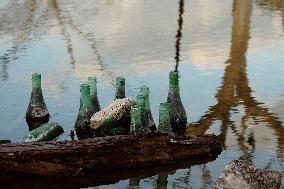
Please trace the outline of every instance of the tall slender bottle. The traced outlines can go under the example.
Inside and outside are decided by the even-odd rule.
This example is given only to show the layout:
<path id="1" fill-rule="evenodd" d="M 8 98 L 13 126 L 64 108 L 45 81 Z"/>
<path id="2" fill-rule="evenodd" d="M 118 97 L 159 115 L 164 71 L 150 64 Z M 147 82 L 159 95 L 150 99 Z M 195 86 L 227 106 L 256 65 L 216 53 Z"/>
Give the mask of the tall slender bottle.
<path id="1" fill-rule="evenodd" d="M 115 99 L 121 99 L 126 97 L 125 94 L 125 78 L 123 77 L 117 77 L 116 80 L 116 90 Z"/>
<path id="2" fill-rule="evenodd" d="M 169 90 L 167 99 L 167 103 L 169 103 L 170 111 L 170 117 L 171 125 L 174 130 L 176 129 L 180 129 L 185 128 L 185 127 L 187 123 L 187 117 L 186 112 L 182 103 L 180 95 L 179 86 L 179 76 L 178 71 L 171 71 L 169 75 Z"/>
<path id="3" fill-rule="evenodd" d="M 130 132 L 128 133 L 133 134 L 143 134 L 144 130 L 143 132 L 142 119 L 141 114 L 141 110 L 138 105 L 135 105 L 131 107 L 131 121 Z"/>
<path id="4" fill-rule="evenodd" d="M 156 129 L 155 123 L 153 119 L 150 106 L 149 93 L 149 87 L 143 86 L 140 89 L 140 94 L 144 96 L 145 98 L 145 108 L 146 114 L 145 112 L 146 116 L 145 114 L 146 120 L 146 124 L 150 129 L 151 131 L 155 131 Z"/>
<path id="5" fill-rule="evenodd" d="M 161 103 L 159 107 L 159 122 L 158 131 L 159 131 L 163 133 L 168 133 L 172 132 L 172 130 L 170 120 L 170 113 L 169 104 L 167 103 Z"/>
<path id="6" fill-rule="evenodd" d="M 82 84 L 80 90 L 81 91 L 80 104 L 79 112 L 75 123 L 75 127 L 76 133 L 79 139 L 81 139 L 90 138 L 94 136 L 93 130 L 90 127 L 90 119 L 95 112 L 95 110 L 92 104 L 90 96 L 90 86 L 86 84 Z"/>
<path id="7" fill-rule="evenodd" d="M 137 104 L 141 111 L 141 119 L 143 131 L 144 134 L 147 134 L 151 132 L 151 131 L 148 125 L 147 124 L 148 122 L 146 116 L 146 100 L 145 96 L 140 94 L 140 95 L 137 96 Z"/>
<path id="8" fill-rule="evenodd" d="M 48 122 L 50 116 L 43 97 L 41 85 L 41 74 L 37 73 L 33 73 L 35 74 L 32 74 L 32 89 L 30 101 L 26 112 L 26 120 L 31 130 L 40 126 L 42 124 L 40 123 L 44 123 Z"/>
<path id="9" fill-rule="evenodd" d="M 95 112 L 97 112 L 101 110 L 100 105 L 98 100 L 97 89 L 97 78 L 95 77 L 88 77 L 88 83 L 90 87 L 90 95 L 92 104 L 94 108 Z"/>

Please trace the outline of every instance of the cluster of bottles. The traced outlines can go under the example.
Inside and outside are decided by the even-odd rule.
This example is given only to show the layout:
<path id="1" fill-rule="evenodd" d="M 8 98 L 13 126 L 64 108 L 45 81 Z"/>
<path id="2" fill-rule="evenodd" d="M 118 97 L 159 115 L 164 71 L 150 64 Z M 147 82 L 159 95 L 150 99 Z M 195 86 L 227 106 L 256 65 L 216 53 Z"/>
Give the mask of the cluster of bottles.
<path id="1" fill-rule="evenodd" d="M 150 106 L 149 93 L 150 93 L 149 88 L 145 86 L 141 87 L 136 100 L 136 104 L 131 107 L 131 118 L 130 123 L 124 123 L 130 127 L 128 130 L 130 134 L 147 134 L 156 130 L 166 133 L 185 128 L 187 121 L 187 116 L 180 97 L 179 86 L 179 75 L 177 71 L 172 71 L 169 75 L 169 90 L 167 100 L 168 101 L 159 105 L 159 124 L 157 129 L 153 119 Z M 95 113 L 101 110 L 98 98 L 97 89 L 97 77 L 89 77 L 87 83 L 80 85 L 80 90 L 81 94 L 80 99 L 80 106 L 78 115 L 75 124 L 75 130 L 79 139 L 89 138 L 102 135 L 102 130 L 93 130 L 90 126 L 90 119 Z M 26 119 L 29 126 L 30 130 L 36 131 L 36 135 L 42 134 L 43 135 L 48 134 L 54 137 L 54 133 L 58 133 L 57 123 L 48 123 L 49 118 L 50 116 L 43 98 L 41 86 L 41 75 L 37 73 L 32 75 L 32 92 L 30 102 L 26 114 Z M 125 78 L 121 77 L 116 77 L 116 88 L 115 99 L 121 99 L 125 98 Z M 110 132 L 108 131 L 106 135 L 124 134 L 126 130 L 121 130 L 121 122 L 117 122 L 117 120 L 109 120 L 110 123 L 105 123 L 112 127 Z M 71 138 L 75 137 L 73 131 L 71 131 Z M 38 129 L 43 127 L 43 129 L 39 130 Z M 47 124 L 41 125 L 46 122 Z"/>
<path id="2" fill-rule="evenodd" d="M 169 75 L 169 90 L 167 100 L 168 102 L 160 103 L 159 110 L 159 120 L 158 131 L 165 133 L 169 133 L 170 132 L 184 129 L 187 123 L 187 117 L 186 112 L 182 103 L 179 90 L 179 76 L 178 71 L 172 71 Z M 155 131 L 156 129 L 155 123 L 152 116 L 150 107 L 149 94 L 149 88 L 145 86 L 140 88 L 140 93 L 137 97 L 137 103 L 131 109 L 131 122 L 130 133 L 139 134 L 143 134 Z"/>

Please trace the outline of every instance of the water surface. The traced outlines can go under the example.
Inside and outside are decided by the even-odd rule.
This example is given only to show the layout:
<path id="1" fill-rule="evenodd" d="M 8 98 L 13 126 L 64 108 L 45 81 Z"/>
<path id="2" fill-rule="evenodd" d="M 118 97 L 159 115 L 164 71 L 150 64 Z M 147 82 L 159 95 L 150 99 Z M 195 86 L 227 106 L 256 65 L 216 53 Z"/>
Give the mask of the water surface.
<path id="1" fill-rule="evenodd" d="M 162 0 L 119 0 L 81 0 L 1 0 L 0 5 L 0 122 L 0 138 L 19 142 L 28 131 L 24 116 L 28 104 L 31 90 L 31 73 L 38 72 L 42 74 L 45 101 L 54 121 L 58 121 L 64 127 L 65 133 L 58 140 L 70 140 L 68 134 L 73 128 L 79 108 L 79 86 L 90 76 L 98 76 L 98 93 L 101 106 L 105 107 L 114 99 L 114 79 L 118 76 L 125 76 L 127 80 L 127 97 L 136 97 L 140 86 L 145 85 L 149 86 L 151 91 L 151 107 L 155 121 L 158 121 L 158 104 L 166 100 L 168 88 L 168 73 L 174 69 L 178 69 L 181 75 L 180 82 L 181 96 L 188 116 L 189 126 L 186 134 L 214 133 L 221 136 L 224 150 L 217 160 L 203 165 L 198 165 L 146 178 L 134 178 L 105 186 L 98 186 L 98 188 L 128 188 L 140 186 L 140 188 L 210 188 L 227 163 L 234 159 L 242 159 L 260 168 L 280 171 L 284 177 L 284 131 L 283 127 L 284 115 L 284 1 L 280 0 Z"/>

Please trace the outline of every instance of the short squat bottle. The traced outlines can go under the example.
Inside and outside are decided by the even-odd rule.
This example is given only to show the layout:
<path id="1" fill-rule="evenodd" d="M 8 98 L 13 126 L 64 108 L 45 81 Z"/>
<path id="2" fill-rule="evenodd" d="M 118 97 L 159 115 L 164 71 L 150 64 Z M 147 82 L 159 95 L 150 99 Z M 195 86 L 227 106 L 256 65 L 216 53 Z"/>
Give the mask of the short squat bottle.
<path id="1" fill-rule="evenodd" d="M 90 138 L 94 136 L 94 134 L 90 126 L 90 119 L 95 112 L 94 108 L 91 101 L 90 94 L 90 86 L 86 84 L 82 84 L 80 90 L 81 91 L 80 104 L 79 112 L 75 123 L 75 130 L 78 137 L 80 139 Z"/>
<path id="2" fill-rule="evenodd" d="M 159 122 L 158 131 L 162 132 L 163 133 L 171 133 L 172 131 L 170 120 L 170 113 L 169 104 L 167 103 L 161 103 L 159 107 Z"/>
<path id="3" fill-rule="evenodd" d="M 100 105 L 98 100 L 97 89 L 97 78 L 95 77 L 88 77 L 88 83 L 90 87 L 90 95 L 92 104 L 95 111 L 96 112 L 100 111 L 101 110 Z"/>
<path id="4" fill-rule="evenodd" d="M 125 94 L 125 78 L 123 77 L 117 77 L 116 80 L 116 88 L 115 99 L 122 99 L 126 97 Z"/>
<path id="5" fill-rule="evenodd" d="M 185 127 L 187 123 L 187 117 L 186 112 L 182 103 L 180 95 L 179 86 L 179 75 L 177 71 L 171 71 L 169 75 L 169 90 L 167 99 L 167 103 L 169 103 L 170 113 L 170 119 L 172 127 L 174 130 L 177 129 L 185 128 Z"/>
<path id="6" fill-rule="evenodd" d="M 148 122 L 148 121 L 146 117 L 146 100 L 145 96 L 140 94 L 140 95 L 137 96 L 137 104 L 141 111 L 141 121 L 142 123 L 143 133 L 146 134 L 150 133 L 151 131 L 148 125 L 147 126 Z"/>
<path id="7" fill-rule="evenodd" d="M 38 125 L 34 127 L 37 127 L 41 125 L 42 124 L 31 124 L 34 123 L 38 123 L 42 122 L 44 123 L 48 121 L 49 119 L 49 113 L 45 103 L 44 100 L 42 92 L 41 83 L 41 74 L 37 73 L 33 73 L 35 74 L 32 74 L 32 89 L 30 101 L 26 112 L 26 120 L 29 125 Z"/>
<path id="8" fill-rule="evenodd" d="M 144 86 L 140 88 L 140 94 L 144 96 L 145 98 L 145 115 L 146 113 L 145 118 L 146 124 L 150 129 L 151 131 L 155 131 L 156 129 L 155 123 L 153 119 L 150 106 L 149 93 L 149 87 Z"/>

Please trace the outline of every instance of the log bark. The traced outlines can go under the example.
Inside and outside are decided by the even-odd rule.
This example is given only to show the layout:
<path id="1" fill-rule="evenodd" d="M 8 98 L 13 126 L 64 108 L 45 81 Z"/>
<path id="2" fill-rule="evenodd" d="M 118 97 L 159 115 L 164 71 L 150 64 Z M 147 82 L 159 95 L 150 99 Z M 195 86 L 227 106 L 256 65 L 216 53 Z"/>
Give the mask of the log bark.
<path id="1" fill-rule="evenodd" d="M 170 136 L 166 134 L 156 133 L 143 136 L 127 135 L 97 138 L 80 141 L 66 141 L 58 142 L 54 141 L 48 142 L 37 142 L 25 143 L 3 144 L 0 145 L 0 178 L 6 178 L 10 176 L 23 175 L 33 175 L 53 177 L 83 177 L 92 174 L 111 170 L 126 169 L 141 168 L 157 166 L 174 163 L 179 161 L 192 160 L 209 159 L 216 158 L 221 152 L 221 145 L 217 137 L 213 135 L 205 135 L 194 137 L 184 137 Z"/>

